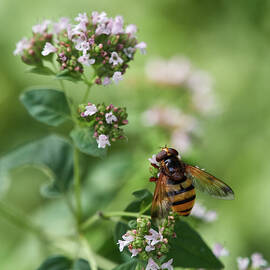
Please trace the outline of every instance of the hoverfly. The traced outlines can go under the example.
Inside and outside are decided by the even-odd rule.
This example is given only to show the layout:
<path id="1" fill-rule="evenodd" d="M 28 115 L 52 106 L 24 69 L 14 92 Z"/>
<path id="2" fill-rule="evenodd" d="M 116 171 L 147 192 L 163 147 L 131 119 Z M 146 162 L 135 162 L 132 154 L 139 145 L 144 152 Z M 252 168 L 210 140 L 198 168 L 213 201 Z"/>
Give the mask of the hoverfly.
<path id="1" fill-rule="evenodd" d="M 158 162 L 159 166 L 152 163 L 151 165 L 159 169 L 158 178 L 154 178 L 156 184 L 151 211 L 151 217 L 154 219 L 161 219 L 167 216 L 169 211 L 177 212 L 181 216 L 187 216 L 190 214 L 195 202 L 196 195 L 195 188 L 212 196 L 217 198 L 230 200 L 234 199 L 234 193 L 232 189 L 222 181 L 203 170 L 185 163 L 178 157 L 178 153 L 175 149 L 164 147 L 156 156 L 156 161 Z"/>

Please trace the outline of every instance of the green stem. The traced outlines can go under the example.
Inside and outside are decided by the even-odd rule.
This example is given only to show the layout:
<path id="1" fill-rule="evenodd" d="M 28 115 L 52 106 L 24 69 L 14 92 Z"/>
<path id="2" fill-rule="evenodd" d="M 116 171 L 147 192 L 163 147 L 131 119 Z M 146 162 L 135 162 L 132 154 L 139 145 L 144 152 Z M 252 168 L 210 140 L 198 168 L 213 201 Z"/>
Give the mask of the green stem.
<path id="1" fill-rule="evenodd" d="M 144 213 L 149 209 L 151 208 L 152 204 L 152 202 L 150 203 L 144 208 L 139 212 L 139 214 L 143 214 Z"/>
<path id="2" fill-rule="evenodd" d="M 94 253 L 91 248 L 89 244 L 88 243 L 87 239 L 83 236 L 81 234 L 80 239 L 81 242 L 83 247 L 85 248 L 87 257 L 89 261 L 91 270 L 98 270 L 97 263 L 95 258 Z"/>
<path id="3" fill-rule="evenodd" d="M 79 165 L 80 167 L 79 156 L 79 152 L 75 146 L 74 147 L 74 179 L 75 197 L 76 204 L 77 222 L 78 226 L 79 226 L 81 218 L 82 207 L 81 206 L 81 189 L 80 176 Z"/>
<path id="4" fill-rule="evenodd" d="M 95 258 L 98 265 L 99 266 L 101 266 L 99 267 L 103 269 L 107 269 L 109 270 L 114 268 L 118 265 L 117 264 L 111 261 L 104 257 L 97 254 L 95 254 Z"/>
<path id="5" fill-rule="evenodd" d="M 82 103 L 86 103 L 88 99 L 88 97 L 90 93 L 91 86 L 89 85 L 87 85 L 87 88 L 85 92 L 85 95 L 84 95 Z"/>

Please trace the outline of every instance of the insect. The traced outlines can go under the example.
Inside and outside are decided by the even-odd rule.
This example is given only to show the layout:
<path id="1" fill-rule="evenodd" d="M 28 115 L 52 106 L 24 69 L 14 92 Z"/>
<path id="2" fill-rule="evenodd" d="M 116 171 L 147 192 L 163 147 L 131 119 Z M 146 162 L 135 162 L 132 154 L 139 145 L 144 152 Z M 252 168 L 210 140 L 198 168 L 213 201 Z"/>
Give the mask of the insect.
<path id="1" fill-rule="evenodd" d="M 231 200 L 234 199 L 234 193 L 232 189 L 222 181 L 210 174 L 198 168 L 185 163 L 178 157 L 178 153 L 175 149 L 164 147 L 156 156 L 157 165 L 152 163 L 151 165 L 159 169 L 159 173 L 158 178 L 154 178 L 156 185 L 152 204 L 151 215 L 153 219 L 161 219 L 167 216 L 168 212 L 172 210 L 182 216 L 187 216 L 190 214 L 195 202 L 196 194 L 196 189 L 207 193 L 216 198 Z M 153 179 L 149 181 L 153 181 Z"/>

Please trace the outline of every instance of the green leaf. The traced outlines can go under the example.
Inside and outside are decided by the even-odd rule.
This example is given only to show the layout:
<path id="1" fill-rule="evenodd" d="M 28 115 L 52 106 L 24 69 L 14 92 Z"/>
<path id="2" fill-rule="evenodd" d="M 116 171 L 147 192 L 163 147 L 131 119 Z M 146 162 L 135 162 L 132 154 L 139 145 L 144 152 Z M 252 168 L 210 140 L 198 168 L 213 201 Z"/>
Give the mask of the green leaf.
<path id="1" fill-rule="evenodd" d="M 31 165 L 37 167 L 46 173 L 51 178 L 52 182 L 47 185 L 42 187 L 42 194 L 47 197 L 53 197 L 58 196 L 67 191 L 73 179 L 73 147 L 68 141 L 61 137 L 56 135 L 52 135 L 18 148 L 4 156 L 0 160 L 0 181 L 8 176 L 9 170 L 25 165 Z"/>
<path id="2" fill-rule="evenodd" d="M 32 68 L 31 68 L 27 70 L 27 72 L 32 73 L 38 74 L 41 75 L 45 75 L 49 76 L 51 75 L 55 75 L 55 72 L 54 72 L 49 68 L 45 66 L 37 66 Z"/>
<path id="3" fill-rule="evenodd" d="M 89 155 L 102 158 L 106 155 L 107 151 L 107 148 L 98 148 L 98 145 L 96 140 L 93 136 L 94 132 L 91 128 L 87 127 L 77 127 L 71 131 L 70 135 L 72 138 L 77 148 L 82 152 Z"/>
<path id="4" fill-rule="evenodd" d="M 185 221 L 177 220 L 175 224 L 175 230 L 177 237 L 170 242 L 170 251 L 167 256 L 169 258 L 173 258 L 174 261 L 173 264 L 176 267 L 191 268 L 203 268 L 220 269 L 224 267 L 223 265 L 216 257 L 197 232 L 189 226 Z"/>
<path id="5" fill-rule="evenodd" d="M 37 270 L 91 270 L 91 269 L 88 262 L 86 260 L 82 259 L 78 259 L 74 261 L 64 256 L 60 255 L 56 255 L 54 256 L 48 257 L 41 265 Z"/>
<path id="6" fill-rule="evenodd" d="M 134 259 L 131 260 L 126 262 L 120 265 L 113 269 L 114 270 L 135 270 L 138 263 L 138 261 Z"/>
<path id="7" fill-rule="evenodd" d="M 64 70 L 60 72 L 56 75 L 56 79 L 61 80 L 66 80 L 71 81 L 75 83 L 76 83 L 82 80 L 81 77 L 75 76 L 68 70 Z"/>
<path id="8" fill-rule="evenodd" d="M 144 190 L 139 190 L 132 193 L 136 198 L 136 199 L 129 204 L 125 210 L 125 211 L 130 212 L 139 212 L 145 209 L 150 204 L 151 204 L 153 197 L 152 193 L 148 190 L 146 189 L 142 189 Z M 150 207 L 146 212 L 146 214 L 150 214 Z"/>
<path id="9" fill-rule="evenodd" d="M 28 90 L 23 93 L 20 97 L 21 101 L 31 116 L 37 120 L 48 125 L 57 126 L 61 124 L 70 118 L 70 112 L 68 104 L 65 95 L 62 91 L 51 89 L 31 89 L 33 90 Z"/>

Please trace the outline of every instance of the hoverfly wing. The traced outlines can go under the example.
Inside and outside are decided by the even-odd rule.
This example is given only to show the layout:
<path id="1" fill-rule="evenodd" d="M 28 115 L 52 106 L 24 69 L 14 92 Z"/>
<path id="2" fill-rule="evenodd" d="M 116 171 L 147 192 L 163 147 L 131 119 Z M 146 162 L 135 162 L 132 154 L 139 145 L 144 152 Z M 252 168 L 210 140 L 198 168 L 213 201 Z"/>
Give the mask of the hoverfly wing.
<path id="1" fill-rule="evenodd" d="M 151 213 L 151 217 L 153 220 L 158 219 L 162 219 L 166 217 L 171 209 L 171 204 L 172 204 L 168 196 L 166 191 L 166 187 L 168 176 L 167 176 L 161 172 L 160 173 L 158 180 L 157 180 L 152 203 Z"/>
<path id="2" fill-rule="evenodd" d="M 187 175 L 186 176 L 191 179 L 194 186 L 199 190 L 203 192 L 205 192 L 212 196 L 220 199 L 233 200 L 234 198 L 234 193 L 232 189 L 222 181 L 218 179 L 212 175 L 196 167 L 186 164 L 185 165 L 185 170 Z"/>

